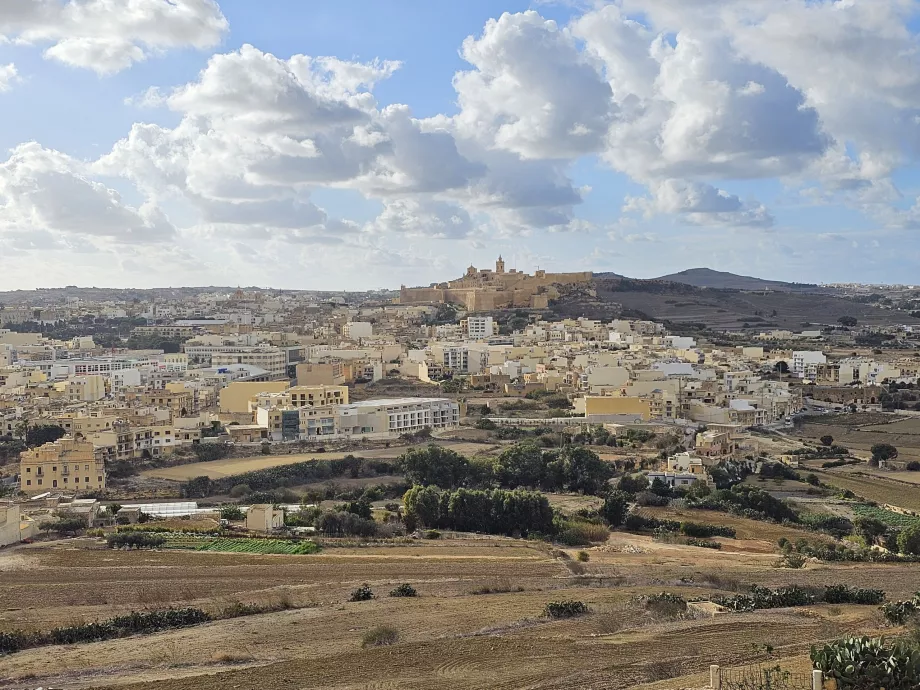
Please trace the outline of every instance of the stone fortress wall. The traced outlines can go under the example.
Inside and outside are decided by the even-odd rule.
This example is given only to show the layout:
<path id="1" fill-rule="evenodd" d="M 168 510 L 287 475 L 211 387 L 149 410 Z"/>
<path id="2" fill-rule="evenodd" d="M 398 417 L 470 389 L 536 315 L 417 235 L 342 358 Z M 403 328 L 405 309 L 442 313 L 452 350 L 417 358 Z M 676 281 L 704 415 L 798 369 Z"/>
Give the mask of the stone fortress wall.
<path id="1" fill-rule="evenodd" d="M 558 273 L 547 273 L 541 270 L 532 275 L 512 269 L 506 272 L 504 262 L 501 255 L 496 262 L 495 270 L 480 269 L 470 266 L 464 276 L 459 279 L 426 287 L 410 288 L 401 286 L 399 304 L 453 303 L 461 305 L 468 311 L 488 311 L 505 308 L 546 308 L 550 300 L 559 296 L 553 285 L 588 283 L 593 277 L 592 272 Z"/>

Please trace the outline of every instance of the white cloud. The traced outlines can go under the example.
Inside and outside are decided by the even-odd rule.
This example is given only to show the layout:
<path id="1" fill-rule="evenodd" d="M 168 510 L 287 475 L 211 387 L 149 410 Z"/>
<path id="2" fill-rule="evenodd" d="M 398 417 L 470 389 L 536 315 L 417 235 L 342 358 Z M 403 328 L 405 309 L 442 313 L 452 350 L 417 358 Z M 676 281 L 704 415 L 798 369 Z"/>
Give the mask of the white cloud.
<path id="1" fill-rule="evenodd" d="M 15 83 L 19 80 L 17 67 L 12 63 L 5 65 L 0 65 L 0 93 L 2 93 L 10 90 Z"/>
<path id="2" fill-rule="evenodd" d="M 459 73 L 453 78 L 461 110 L 457 118 L 458 127 L 464 135 L 475 138 L 487 136 L 499 147 L 529 158 L 570 158 L 597 150 L 613 119 L 616 110 L 610 87 L 579 50 L 573 36 L 532 10 L 521 14 L 503 14 L 498 20 L 489 20 L 480 38 L 469 37 L 464 42 L 460 55 L 477 69 Z"/>
<path id="3" fill-rule="evenodd" d="M 57 151 L 46 149 L 35 143 L 19 145 L 5 162 L 0 163 L 0 235 L 33 230 L 46 231 L 65 235 L 103 238 L 120 243 L 147 243 L 169 240 L 175 235 L 175 228 L 155 204 L 146 203 L 137 208 L 124 203 L 116 191 L 92 179 L 81 163 Z"/>
<path id="4" fill-rule="evenodd" d="M 101 74 L 117 72 L 164 50 L 185 47 L 204 49 L 217 45 L 228 30 L 228 23 L 214 0 L 4 0 L 0 5 L 0 40 L 5 38 L 20 44 L 50 45 L 45 52 L 46 57 L 74 67 L 91 69 Z"/>
<path id="5" fill-rule="evenodd" d="M 707 184 L 675 179 L 668 179 L 652 184 L 650 197 L 628 198 L 623 210 L 629 212 L 639 211 L 650 217 L 658 213 L 678 214 L 688 223 L 696 225 L 711 225 L 745 227 L 771 227 L 774 219 L 764 206 L 758 203 L 745 203 L 737 196 Z"/>

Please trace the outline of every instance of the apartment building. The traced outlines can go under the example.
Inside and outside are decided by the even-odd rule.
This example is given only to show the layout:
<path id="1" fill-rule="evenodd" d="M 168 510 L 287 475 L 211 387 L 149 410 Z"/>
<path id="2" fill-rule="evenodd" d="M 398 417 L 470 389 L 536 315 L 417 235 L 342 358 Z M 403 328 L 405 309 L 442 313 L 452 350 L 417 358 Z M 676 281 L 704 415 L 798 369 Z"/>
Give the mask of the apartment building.
<path id="1" fill-rule="evenodd" d="M 105 466 L 102 456 L 96 453 L 91 442 L 70 437 L 64 437 L 59 440 L 22 453 L 20 459 L 20 474 L 21 490 L 27 494 L 33 495 L 53 490 L 90 491 L 104 489 L 106 484 Z"/>
<path id="2" fill-rule="evenodd" d="M 396 437 L 401 434 L 418 432 L 423 429 L 451 428 L 460 424 L 460 408 L 458 403 L 447 399 L 403 398 L 364 401 L 322 409 L 314 408 L 300 408 L 301 438 L 308 440 L 320 440 L 324 438 L 341 438 L 356 437 L 381 438 Z"/>
<path id="3" fill-rule="evenodd" d="M 343 335 L 346 339 L 354 341 L 373 337 L 373 325 L 369 322 L 354 321 L 344 324 L 343 329 Z"/>
<path id="4" fill-rule="evenodd" d="M 213 353 L 210 359 L 211 365 L 217 367 L 242 364 L 252 365 L 263 369 L 269 373 L 272 378 L 278 379 L 287 378 L 288 356 L 282 349 L 271 347 L 256 347 L 252 348 L 232 348 Z"/>
<path id="5" fill-rule="evenodd" d="M 467 337 L 472 340 L 478 340 L 492 337 L 495 333 L 493 317 L 489 316 L 471 316 L 461 322 L 461 326 Z"/>

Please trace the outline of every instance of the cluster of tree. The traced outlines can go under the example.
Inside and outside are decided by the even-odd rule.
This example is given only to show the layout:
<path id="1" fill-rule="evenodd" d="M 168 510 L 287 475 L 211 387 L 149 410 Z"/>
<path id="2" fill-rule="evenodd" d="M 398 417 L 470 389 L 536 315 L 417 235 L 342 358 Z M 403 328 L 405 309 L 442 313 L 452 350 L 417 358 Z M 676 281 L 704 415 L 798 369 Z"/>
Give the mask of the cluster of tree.
<path id="1" fill-rule="evenodd" d="M 146 318 L 122 318 L 108 319 L 100 317 L 84 316 L 71 319 L 58 321 L 50 324 L 37 321 L 31 321 L 6 325 L 5 327 L 13 331 L 23 333 L 40 333 L 46 337 L 58 340 L 67 341 L 77 337 L 91 336 L 96 345 L 103 348 L 121 347 L 134 328 L 138 326 L 143 326 L 147 324 Z"/>
<path id="2" fill-rule="evenodd" d="M 706 496 L 696 497 L 691 496 L 687 498 L 688 506 L 703 509 L 724 511 L 755 519 L 779 522 L 798 522 L 798 515 L 789 505 L 773 496 L 767 492 L 750 485 L 738 484 L 729 489 L 718 489 Z"/>
<path id="3" fill-rule="evenodd" d="M 362 517 L 352 512 L 344 511 L 329 511 L 323 513 L 316 518 L 315 525 L 317 532 L 330 537 L 346 537 L 350 536 L 367 537 L 372 537 L 378 534 L 378 525 L 374 520 Z"/>
<path id="4" fill-rule="evenodd" d="M 483 491 L 466 489 L 442 490 L 435 486 L 415 486 L 404 495 L 405 519 L 408 530 L 423 527 L 487 533 L 527 536 L 532 533 L 551 534 L 555 531 L 554 514 L 545 496 L 539 493 L 520 490 L 510 491 L 496 489 Z"/>
<path id="5" fill-rule="evenodd" d="M 470 460 L 452 450 L 434 445 L 421 449 L 411 449 L 397 459 L 397 466 L 412 483 L 425 486 L 432 485 L 451 489 L 463 487 L 472 488 L 500 487 L 505 488 L 537 488 L 547 491 L 563 491 L 588 494 L 603 493 L 613 473 L 611 466 L 604 462 L 592 451 L 581 446 L 569 446 L 559 449 L 547 450 L 532 442 L 523 442 L 507 448 L 496 458 Z"/>
<path id="6" fill-rule="evenodd" d="M 161 546 L 166 542 L 166 538 L 159 534 L 147 532 L 118 532 L 110 534 L 106 538 L 109 548 L 132 548 L 141 549 L 156 548 Z"/>

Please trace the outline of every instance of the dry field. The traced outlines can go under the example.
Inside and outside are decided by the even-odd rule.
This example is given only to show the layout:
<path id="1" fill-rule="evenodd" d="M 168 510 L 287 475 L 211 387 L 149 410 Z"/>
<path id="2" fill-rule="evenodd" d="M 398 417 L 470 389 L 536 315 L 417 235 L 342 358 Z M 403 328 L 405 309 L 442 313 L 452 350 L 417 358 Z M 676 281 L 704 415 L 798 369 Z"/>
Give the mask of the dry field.
<path id="1" fill-rule="evenodd" d="M 395 459 L 411 446 L 399 446 L 390 448 L 363 451 L 310 453 L 283 455 L 259 455 L 242 458 L 228 458 L 215 461 L 186 464 L 172 467 L 159 468 L 143 472 L 141 476 L 178 481 L 186 481 L 195 477 L 204 476 L 215 479 L 242 474 L 248 472 L 313 460 L 330 460 L 341 459 L 349 455 L 365 458 L 384 459 Z M 497 446 L 474 443 L 440 443 L 461 454 L 470 455 L 486 452 Z"/>
<path id="2" fill-rule="evenodd" d="M 762 662 L 801 665 L 810 644 L 849 633 L 877 633 L 881 624 L 876 607 L 824 606 L 743 614 L 714 614 L 702 605 L 690 620 L 668 621 L 649 618 L 636 597 L 668 590 L 691 598 L 732 591 L 754 583 L 776 586 L 792 583 L 818 586 L 837 583 L 884 588 L 890 597 L 903 598 L 916 590 L 916 566 L 814 563 L 798 571 L 775 569 L 776 538 L 818 535 L 717 513 L 648 509 L 657 516 L 733 525 L 739 539 L 722 539 L 723 551 L 659 543 L 648 537 L 614 532 L 607 543 L 590 548 L 587 564 L 564 559 L 546 544 L 499 538 L 468 538 L 355 548 L 329 548 L 313 556 L 264 556 L 186 552 L 108 551 L 96 540 L 80 539 L 18 547 L 0 554 L 0 630 L 21 627 L 38 628 L 108 617 L 123 611 L 192 604 L 213 612 L 233 602 L 269 602 L 285 596 L 298 608 L 133 638 L 20 652 L 0 659 L 0 688 L 47 687 L 127 687 L 148 690 L 260 690 L 424 688 L 644 688 L 660 690 L 699 687 L 710 662 L 728 666 Z M 547 601 L 575 598 L 590 604 L 590 615 L 555 622 L 540 616 Z M 401 637 L 395 646 L 363 649 L 360 642 L 365 631 L 381 624 L 395 628 Z M 370 602 L 347 603 L 349 592 L 362 582 L 368 582 L 379 596 Z M 400 582 L 409 582 L 420 592 L 417 599 L 392 599 L 385 594 Z M 472 594 L 485 586 L 499 593 Z"/>
<path id="3" fill-rule="evenodd" d="M 825 435 L 832 435 L 836 444 L 844 446 L 856 452 L 856 456 L 869 459 L 871 446 L 878 443 L 890 443 L 899 449 L 899 460 L 907 461 L 920 459 L 920 417 L 910 417 L 881 413 L 869 413 L 840 416 L 834 416 L 807 424 L 795 432 L 796 436 L 805 440 L 816 441 Z"/>

